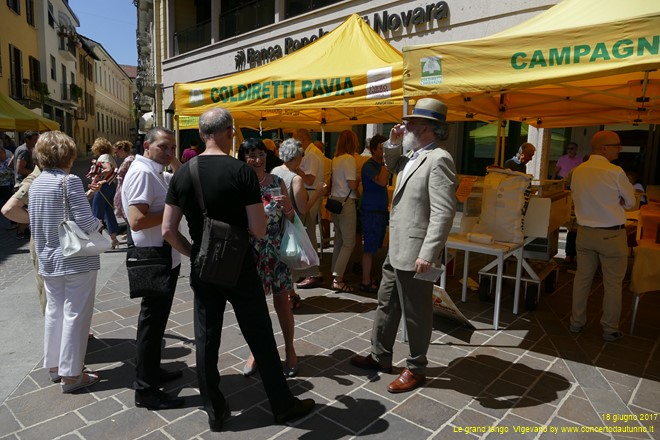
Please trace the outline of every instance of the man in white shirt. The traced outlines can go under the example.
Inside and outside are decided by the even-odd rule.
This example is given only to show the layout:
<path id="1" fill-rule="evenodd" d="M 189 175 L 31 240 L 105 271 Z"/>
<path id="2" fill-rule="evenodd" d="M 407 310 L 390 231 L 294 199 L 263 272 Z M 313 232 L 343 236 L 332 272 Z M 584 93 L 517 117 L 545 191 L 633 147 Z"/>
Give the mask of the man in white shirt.
<path id="1" fill-rule="evenodd" d="M 625 209 L 631 208 L 635 202 L 635 192 L 622 168 L 609 163 L 617 158 L 621 148 L 621 143 L 617 134 L 611 131 L 600 131 L 594 135 L 591 142 L 592 148 L 589 160 L 574 168 L 571 179 L 571 188 L 578 228 L 577 241 L 577 258 L 578 266 L 574 281 L 570 332 L 580 333 L 587 322 L 587 304 L 591 289 L 594 275 L 600 262 L 603 274 L 604 295 L 603 300 L 603 314 L 600 321 L 603 331 L 602 338 L 606 341 L 614 341 L 623 337 L 623 333 L 619 331 L 622 283 L 626 272 L 628 248 L 625 226 L 626 218 Z"/>
<path id="2" fill-rule="evenodd" d="M 321 151 L 313 144 L 311 136 L 308 130 L 304 129 L 297 129 L 294 133 L 293 137 L 301 143 L 305 148 L 304 155 L 299 168 L 298 173 L 302 178 L 306 189 L 308 193 L 322 190 L 324 182 L 325 166 L 325 157 Z M 318 245 L 316 233 L 318 221 L 318 216 L 321 204 L 322 198 L 319 198 L 309 209 L 309 210 L 302 220 L 314 249 L 318 249 Z M 312 288 L 320 286 L 323 280 L 318 267 L 313 267 L 308 269 L 304 272 L 306 276 L 302 281 L 295 284 L 299 288 Z"/>
<path id="3" fill-rule="evenodd" d="M 123 211 L 127 213 L 132 241 L 138 247 L 163 246 L 164 242 L 161 230 L 165 200 L 172 174 L 163 171 L 163 167 L 171 164 L 175 170 L 181 165 L 176 156 L 176 144 L 174 134 L 171 130 L 161 127 L 155 127 L 146 134 L 144 144 L 144 155 L 137 155 L 123 180 L 122 189 L 122 197 Z M 179 252 L 172 250 L 172 270 L 170 276 L 171 295 L 163 296 L 146 296 L 142 298 L 136 338 L 136 361 L 135 402 L 136 406 L 155 410 L 176 408 L 183 405 L 183 399 L 171 396 L 160 390 L 160 384 L 181 377 L 181 371 L 166 371 L 160 367 L 162 341 L 170 312 L 179 271 L 181 258 Z"/>

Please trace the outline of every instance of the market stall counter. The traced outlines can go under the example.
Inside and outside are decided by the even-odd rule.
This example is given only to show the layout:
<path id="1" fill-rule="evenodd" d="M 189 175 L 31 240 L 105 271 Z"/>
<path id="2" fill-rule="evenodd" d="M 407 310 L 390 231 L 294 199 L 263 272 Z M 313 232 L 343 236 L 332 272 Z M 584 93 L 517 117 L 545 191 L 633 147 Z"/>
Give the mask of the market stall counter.
<path id="1" fill-rule="evenodd" d="M 557 266 L 552 259 L 557 252 L 558 230 L 570 217 L 571 200 L 569 191 L 564 190 L 563 183 L 558 181 L 535 181 L 532 187 L 533 195 L 530 199 L 523 221 L 523 240 L 519 243 L 481 240 L 470 233 L 475 214 L 473 210 L 461 223 L 461 231 L 451 233 L 446 244 L 446 249 L 464 250 L 463 284 L 461 301 L 467 302 L 468 273 L 470 253 L 478 253 L 495 256 L 494 260 L 479 270 L 480 286 L 480 298 L 487 297 L 493 284 L 495 284 L 493 325 L 494 329 L 498 329 L 503 279 L 511 279 L 515 281 L 513 311 L 514 315 L 518 313 L 521 283 L 525 283 L 525 304 L 528 309 L 534 309 L 539 298 L 541 283 L 546 279 L 546 291 L 550 283 L 553 291 L 557 275 Z M 505 268 L 505 260 L 510 257 L 516 257 L 515 273 L 509 273 Z M 479 198 L 479 183 L 470 198 Z M 466 204 L 468 211 L 474 207 L 474 201 L 471 208 Z M 444 276 L 440 286 L 444 287 Z M 491 283 L 493 277 L 495 282 Z"/>

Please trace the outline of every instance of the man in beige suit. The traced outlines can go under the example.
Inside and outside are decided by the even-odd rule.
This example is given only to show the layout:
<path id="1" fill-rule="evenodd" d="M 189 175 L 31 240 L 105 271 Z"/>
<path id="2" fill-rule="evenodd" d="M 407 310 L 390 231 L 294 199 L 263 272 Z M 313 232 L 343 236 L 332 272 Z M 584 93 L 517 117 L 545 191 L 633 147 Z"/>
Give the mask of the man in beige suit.
<path id="1" fill-rule="evenodd" d="M 432 283 L 414 278 L 417 273 L 427 272 L 432 264 L 438 261 L 452 225 L 456 204 L 456 173 L 453 159 L 438 143 L 447 139 L 446 113 L 448 108 L 440 101 L 429 98 L 419 99 L 412 114 L 404 117 L 405 123 L 394 127 L 391 131 L 389 140 L 384 145 L 385 164 L 390 172 L 398 175 L 392 202 L 389 235 L 389 252 L 382 269 L 382 279 L 378 293 L 378 306 L 374 322 L 371 341 L 371 353 L 366 356 L 355 355 L 351 360 L 352 365 L 362 368 L 390 372 L 392 368 L 393 347 L 403 311 L 409 343 L 410 352 L 404 370 L 387 388 L 390 393 L 399 393 L 413 390 L 425 382 L 426 357 L 432 330 Z M 403 155 L 401 143 L 407 153 Z"/>

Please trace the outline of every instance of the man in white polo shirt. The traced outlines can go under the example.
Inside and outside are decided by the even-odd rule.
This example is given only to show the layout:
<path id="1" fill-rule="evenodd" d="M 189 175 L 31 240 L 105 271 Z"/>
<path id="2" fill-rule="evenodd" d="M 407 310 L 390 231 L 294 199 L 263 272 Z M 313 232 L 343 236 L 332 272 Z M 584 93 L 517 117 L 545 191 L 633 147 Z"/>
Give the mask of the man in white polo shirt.
<path id="1" fill-rule="evenodd" d="M 181 165 L 176 156 L 176 144 L 174 134 L 171 130 L 161 127 L 155 127 L 146 134 L 144 142 L 144 155 L 137 155 L 123 180 L 122 189 L 122 200 L 123 210 L 127 214 L 133 243 L 138 247 L 162 246 L 164 242 L 161 230 L 165 200 L 172 174 L 162 170 L 164 166 L 172 165 L 175 170 Z M 177 278 L 179 274 L 181 257 L 179 253 L 172 249 L 172 270 L 170 276 L 171 296 L 143 296 L 137 329 L 136 354 L 135 406 L 156 410 L 176 408 L 183 405 L 183 399 L 171 396 L 160 390 L 160 384 L 181 377 L 181 371 L 166 371 L 160 367 L 162 341 L 173 301 Z"/>
<path id="2" fill-rule="evenodd" d="M 570 332 L 580 333 L 587 322 L 587 303 L 591 290 L 593 278 L 599 264 L 602 266 L 604 291 L 603 304 L 603 314 L 600 321 L 603 330 L 602 339 L 609 342 L 623 338 L 623 333 L 618 330 L 621 310 L 622 283 L 626 273 L 628 248 L 625 226 L 626 218 L 625 209 L 631 208 L 635 202 L 635 190 L 621 167 L 609 163 L 617 158 L 621 148 L 621 142 L 618 135 L 611 131 L 599 131 L 591 139 L 592 149 L 589 160 L 576 167 L 573 171 L 571 179 L 571 188 L 578 228 L 577 241 L 577 260 L 578 266 L 574 281 Z"/>
<path id="3" fill-rule="evenodd" d="M 304 155 L 299 168 L 298 173 L 302 178 L 306 189 L 309 193 L 322 190 L 324 182 L 325 166 L 325 157 L 321 151 L 313 144 L 309 131 L 305 129 L 297 129 L 294 133 L 293 137 L 300 142 L 305 148 Z M 316 234 L 318 219 L 322 198 L 319 198 L 311 207 L 302 220 L 314 249 L 318 249 L 318 244 Z M 307 269 L 304 273 L 306 277 L 295 285 L 299 288 L 312 288 L 320 286 L 323 280 L 320 272 L 318 266 Z"/>

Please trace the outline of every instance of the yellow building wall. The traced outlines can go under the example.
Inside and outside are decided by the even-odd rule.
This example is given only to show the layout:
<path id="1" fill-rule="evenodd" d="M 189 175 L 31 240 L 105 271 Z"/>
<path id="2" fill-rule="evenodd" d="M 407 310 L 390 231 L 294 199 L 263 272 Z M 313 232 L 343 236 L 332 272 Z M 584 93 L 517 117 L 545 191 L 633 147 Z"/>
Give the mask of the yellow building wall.
<path id="1" fill-rule="evenodd" d="M 39 60 L 37 30 L 35 26 L 39 26 L 35 1 L 34 26 L 27 23 L 26 10 L 26 1 L 20 0 L 20 15 L 16 14 L 13 10 L 8 7 L 5 1 L 0 2 L 0 60 L 1 64 L 0 83 L 0 91 L 11 96 L 10 89 L 10 80 L 13 74 L 10 62 L 10 44 L 21 51 L 22 79 L 30 79 L 29 56 Z M 43 64 L 43 59 L 39 61 Z"/>

